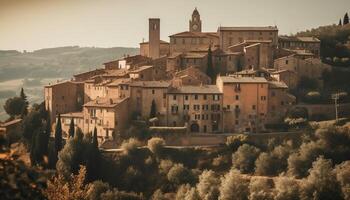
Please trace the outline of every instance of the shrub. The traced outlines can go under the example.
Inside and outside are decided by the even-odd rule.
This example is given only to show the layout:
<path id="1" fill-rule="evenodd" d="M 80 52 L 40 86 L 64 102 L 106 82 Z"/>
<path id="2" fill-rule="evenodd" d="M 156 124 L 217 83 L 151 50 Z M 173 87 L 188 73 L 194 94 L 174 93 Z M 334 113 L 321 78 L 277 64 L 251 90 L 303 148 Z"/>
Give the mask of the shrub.
<path id="1" fill-rule="evenodd" d="M 138 140 L 134 138 L 131 138 L 127 140 L 122 143 L 121 147 L 124 151 L 126 154 L 130 154 L 136 151 L 141 144 Z"/>
<path id="2" fill-rule="evenodd" d="M 185 184 L 187 183 L 192 184 L 194 181 L 194 176 L 190 170 L 185 167 L 181 164 L 175 164 L 169 171 L 167 175 L 168 180 L 173 183 L 177 185 Z"/>
<path id="3" fill-rule="evenodd" d="M 280 177 L 276 179 L 275 180 L 275 200 L 294 200 L 299 199 L 299 186 L 297 182 L 294 179 L 286 177 Z"/>
<path id="4" fill-rule="evenodd" d="M 249 200 L 273 200 L 273 195 L 271 191 L 271 185 L 268 180 L 269 179 L 257 178 L 252 178 L 249 185 Z"/>
<path id="5" fill-rule="evenodd" d="M 149 140 L 148 141 L 147 145 L 150 151 L 155 154 L 159 156 L 161 153 L 165 145 L 165 143 L 164 139 L 156 137 L 154 137 Z"/>
<path id="6" fill-rule="evenodd" d="M 336 166 L 335 169 L 336 175 L 338 182 L 340 182 L 342 188 L 343 196 L 344 194 L 344 199 L 350 199 L 350 161 L 346 161 Z"/>
<path id="7" fill-rule="evenodd" d="M 220 181 L 216 175 L 215 172 L 206 170 L 202 172 L 202 173 L 199 177 L 199 182 L 196 187 L 199 195 L 202 200 L 214 200 L 218 198 L 219 194 L 219 188 Z"/>
<path id="8" fill-rule="evenodd" d="M 242 177 L 238 170 L 235 169 L 231 169 L 228 173 L 224 175 L 221 179 L 219 200 L 233 200 L 231 199 L 240 200 L 246 200 L 248 199 L 249 189 L 248 190 L 249 181 L 243 178 Z"/>
<path id="9" fill-rule="evenodd" d="M 227 137 L 226 141 L 226 145 L 231 149 L 235 150 L 242 145 L 242 144 L 247 143 L 248 139 L 247 135 L 241 134 L 237 135 L 235 135 Z"/>
<path id="10" fill-rule="evenodd" d="M 257 148 L 253 146 L 247 144 L 243 144 L 243 145 L 239 147 L 237 151 L 232 155 L 232 159 L 233 167 L 234 167 L 240 170 L 241 172 L 246 173 L 252 172 L 254 169 L 254 163 L 260 153 L 260 150 Z"/>
<path id="11" fill-rule="evenodd" d="M 275 175 L 277 170 L 276 168 L 279 164 L 277 160 L 271 154 L 263 152 L 264 153 L 261 153 L 255 162 L 255 173 L 258 175 Z"/>

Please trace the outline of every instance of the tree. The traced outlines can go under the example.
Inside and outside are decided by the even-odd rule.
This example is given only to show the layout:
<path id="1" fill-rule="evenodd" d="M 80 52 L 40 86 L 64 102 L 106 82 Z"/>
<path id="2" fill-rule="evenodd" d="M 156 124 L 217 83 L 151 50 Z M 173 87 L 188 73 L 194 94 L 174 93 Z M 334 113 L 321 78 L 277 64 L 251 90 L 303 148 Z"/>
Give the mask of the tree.
<path id="1" fill-rule="evenodd" d="M 165 143 L 164 139 L 158 137 L 154 137 L 149 140 L 148 139 L 147 145 L 150 151 L 158 156 L 160 155 L 165 145 Z"/>
<path id="2" fill-rule="evenodd" d="M 209 170 L 210 171 L 206 170 L 202 172 L 202 173 L 199 177 L 199 181 L 196 187 L 199 195 L 202 200 L 217 200 L 219 195 L 219 189 L 220 181 L 216 174 L 213 171 Z"/>
<path id="3" fill-rule="evenodd" d="M 51 122 L 50 115 L 47 115 L 46 123 L 45 134 L 46 138 L 45 136 L 45 144 L 48 144 L 45 147 L 44 151 L 46 155 L 48 155 L 49 141 L 51 133 Z"/>
<path id="4" fill-rule="evenodd" d="M 48 148 L 48 143 L 46 143 L 46 134 L 43 130 L 39 129 L 40 130 L 36 130 L 33 136 L 33 138 L 31 147 L 30 152 L 31 164 L 34 165 L 39 165 L 43 164 L 43 160 L 44 156 L 45 155 Z"/>
<path id="5" fill-rule="evenodd" d="M 249 185 L 249 200 L 273 200 L 273 195 L 271 191 L 271 184 L 270 184 L 268 179 L 260 178 L 252 178 Z"/>
<path id="6" fill-rule="evenodd" d="M 277 167 L 279 164 L 277 159 L 270 154 L 265 152 L 261 153 L 255 162 L 255 173 L 258 175 L 275 175 L 277 171 Z"/>
<path id="7" fill-rule="evenodd" d="M 342 20 L 340 18 L 338 26 L 342 26 Z"/>
<path id="8" fill-rule="evenodd" d="M 336 175 L 338 182 L 340 182 L 342 188 L 343 196 L 344 194 L 344 199 L 350 199 L 350 161 L 346 161 L 336 166 L 335 169 Z"/>
<path id="9" fill-rule="evenodd" d="M 42 127 L 42 120 L 39 112 L 35 111 L 32 111 L 24 118 L 22 126 L 23 126 L 23 135 L 26 141 L 30 144 L 32 140 L 33 136 L 33 135 L 36 131 Z"/>
<path id="10" fill-rule="evenodd" d="M 26 102 L 20 97 L 14 97 L 6 100 L 4 107 L 4 109 L 8 115 L 12 118 L 16 117 L 17 116 L 22 115 L 23 112 L 26 106 Z"/>
<path id="11" fill-rule="evenodd" d="M 157 117 L 156 116 L 156 103 L 154 99 L 153 99 L 151 104 L 150 117 L 151 118 Z"/>
<path id="12" fill-rule="evenodd" d="M 141 146 L 140 142 L 136 139 L 135 138 L 131 138 L 128 140 L 123 141 L 122 145 L 121 146 L 122 149 L 124 150 L 125 154 L 129 155 L 135 153 L 139 146 Z"/>
<path id="13" fill-rule="evenodd" d="M 177 185 L 185 184 L 188 183 L 192 184 L 194 181 L 194 176 L 190 170 L 185 167 L 181 164 L 175 164 L 169 171 L 167 175 L 168 180 L 173 183 Z"/>
<path id="14" fill-rule="evenodd" d="M 55 132 L 55 147 L 57 154 L 62 148 L 62 130 L 61 121 L 60 114 L 58 114 L 57 122 Z"/>
<path id="15" fill-rule="evenodd" d="M 253 146 L 247 144 L 243 144 L 243 145 L 239 147 L 237 151 L 232 155 L 232 159 L 233 167 L 240 170 L 243 173 L 249 173 L 253 171 L 255 164 L 254 166 L 255 161 L 259 155 L 260 154 L 260 150 L 257 148 Z"/>
<path id="16" fill-rule="evenodd" d="M 70 124 L 68 132 L 69 133 L 69 137 L 75 138 L 74 137 L 75 127 L 74 123 L 74 119 L 72 117 Z"/>
<path id="17" fill-rule="evenodd" d="M 295 200 L 299 199 L 299 186 L 297 182 L 292 178 L 284 177 L 280 177 L 276 179 L 275 180 L 275 192 L 276 192 L 275 196 L 275 200 Z"/>
<path id="18" fill-rule="evenodd" d="M 214 67 L 213 69 L 212 55 L 211 46 L 209 46 L 208 50 L 207 65 L 207 69 L 206 74 L 211 78 L 211 82 L 214 83 L 216 82 L 216 73 Z"/>
<path id="19" fill-rule="evenodd" d="M 97 129 L 95 126 L 94 130 L 93 137 L 92 145 L 93 143 L 94 148 L 98 149 L 98 140 L 97 133 Z"/>
<path id="20" fill-rule="evenodd" d="M 249 191 L 248 184 L 249 186 L 249 181 L 248 181 L 242 177 L 239 171 L 235 169 L 231 169 L 230 171 L 221 178 L 220 193 L 219 200 L 233 200 L 231 199 L 240 200 L 247 200 L 249 195 Z"/>
<path id="21" fill-rule="evenodd" d="M 336 175 L 333 169 L 331 160 L 324 159 L 321 155 L 314 163 L 313 161 L 312 167 L 309 171 L 309 176 L 302 182 L 301 189 L 301 199 L 309 199 L 328 200 L 330 199 L 335 200 L 339 200 L 343 199 L 340 184 L 336 179 Z"/>
<path id="22" fill-rule="evenodd" d="M 343 23 L 343 25 L 345 25 L 349 24 L 349 17 L 347 12 L 344 16 Z"/>
<path id="23" fill-rule="evenodd" d="M 21 88 L 20 96 L 21 98 L 25 103 L 25 106 L 21 109 L 23 109 L 21 115 L 22 113 L 22 117 L 27 115 L 28 113 L 28 107 L 29 103 L 27 99 L 27 97 L 24 92 L 23 88 Z"/>

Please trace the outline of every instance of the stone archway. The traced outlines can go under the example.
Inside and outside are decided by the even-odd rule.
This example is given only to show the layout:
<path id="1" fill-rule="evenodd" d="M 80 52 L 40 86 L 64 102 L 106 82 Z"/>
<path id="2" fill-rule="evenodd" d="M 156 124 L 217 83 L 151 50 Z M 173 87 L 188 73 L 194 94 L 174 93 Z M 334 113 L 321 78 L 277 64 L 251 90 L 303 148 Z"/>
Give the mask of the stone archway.
<path id="1" fill-rule="evenodd" d="M 199 125 L 197 123 L 193 123 L 190 128 L 191 132 L 199 132 Z"/>

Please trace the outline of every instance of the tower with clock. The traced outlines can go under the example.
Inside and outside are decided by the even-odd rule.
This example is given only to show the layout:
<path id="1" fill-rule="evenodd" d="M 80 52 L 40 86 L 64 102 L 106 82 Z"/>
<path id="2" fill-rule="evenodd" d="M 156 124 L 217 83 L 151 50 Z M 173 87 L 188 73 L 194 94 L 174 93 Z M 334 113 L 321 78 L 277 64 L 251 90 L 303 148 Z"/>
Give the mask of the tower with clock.
<path id="1" fill-rule="evenodd" d="M 202 28 L 202 23 L 200 17 L 200 15 L 196 7 L 194 11 L 193 10 L 192 18 L 189 22 L 189 28 L 190 32 L 201 32 Z"/>

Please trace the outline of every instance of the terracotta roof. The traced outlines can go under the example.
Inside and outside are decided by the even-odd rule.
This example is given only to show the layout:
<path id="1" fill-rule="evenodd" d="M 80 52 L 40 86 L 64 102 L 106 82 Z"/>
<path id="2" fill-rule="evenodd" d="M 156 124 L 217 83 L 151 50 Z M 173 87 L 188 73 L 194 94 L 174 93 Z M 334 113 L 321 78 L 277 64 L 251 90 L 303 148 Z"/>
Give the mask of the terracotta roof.
<path id="1" fill-rule="evenodd" d="M 48 83 L 50 84 L 43 87 L 47 88 L 59 85 L 66 84 L 81 84 L 84 82 L 75 82 L 68 80 L 64 81 L 59 81 L 55 83 L 51 84 L 52 83 Z"/>
<path id="2" fill-rule="evenodd" d="M 134 81 L 130 83 L 130 86 L 139 87 L 144 87 L 148 88 L 146 87 L 153 88 L 165 88 L 169 87 L 171 83 L 168 81 Z"/>
<path id="3" fill-rule="evenodd" d="M 107 86 L 113 86 L 111 87 L 116 86 L 117 86 L 121 84 L 126 84 L 130 83 L 131 79 L 129 78 L 119 78 L 121 79 L 117 79 L 108 84 Z"/>
<path id="4" fill-rule="evenodd" d="M 173 88 L 167 93 L 174 94 L 221 94 L 221 93 L 219 89 L 216 85 L 203 85 L 199 86 L 182 86 L 177 88 Z"/>
<path id="5" fill-rule="evenodd" d="M 120 103 L 124 101 L 129 98 L 122 98 L 124 99 L 118 98 L 96 98 L 96 99 L 91 101 L 84 104 L 84 107 L 99 107 L 112 108 L 116 106 Z"/>
<path id="6" fill-rule="evenodd" d="M 162 40 L 160 40 L 160 43 L 163 44 L 171 44 L 169 42 Z M 150 42 L 148 41 L 139 43 L 140 44 L 147 44 Z"/>
<path id="7" fill-rule="evenodd" d="M 269 87 L 271 88 L 280 89 L 288 89 L 288 87 L 284 82 L 274 81 L 270 81 L 269 83 Z"/>
<path id="8" fill-rule="evenodd" d="M 73 118 L 71 117 L 76 118 L 83 118 L 83 112 L 72 112 L 68 113 L 62 114 L 59 116 L 64 117 L 68 117 Z"/>
<path id="9" fill-rule="evenodd" d="M 97 75 L 96 73 L 100 73 L 98 74 L 103 73 L 104 73 L 104 69 L 100 68 L 101 69 L 96 69 L 94 70 L 81 73 L 73 75 L 74 77 L 84 75 L 84 74 L 95 73 Z"/>
<path id="10" fill-rule="evenodd" d="M 278 28 L 274 26 L 267 26 L 265 27 L 220 27 L 219 26 L 218 31 L 278 31 Z"/>
<path id="11" fill-rule="evenodd" d="M 130 73 L 138 73 L 151 68 L 155 66 L 151 65 L 144 65 L 146 66 L 142 66 L 136 69 L 129 72 Z"/>
<path id="12" fill-rule="evenodd" d="M 227 76 L 220 76 L 222 77 L 218 77 L 225 83 L 266 83 L 268 82 L 265 78 L 261 77 L 243 77 Z"/>
<path id="13" fill-rule="evenodd" d="M 203 58 L 208 55 L 206 54 L 208 53 L 194 53 L 188 52 L 190 53 L 185 53 L 184 56 L 184 58 Z"/>
<path id="14" fill-rule="evenodd" d="M 184 31 L 186 32 L 182 32 L 171 35 L 168 37 L 219 37 L 217 33 L 215 32 L 196 32 Z"/>
<path id="15" fill-rule="evenodd" d="M 279 36 L 279 41 L 283 41 L 298 42 L 311 42 L 318 43 L 321 41 L 318 38 L 314 37 L 302 37 L 286 36 Z"/>

